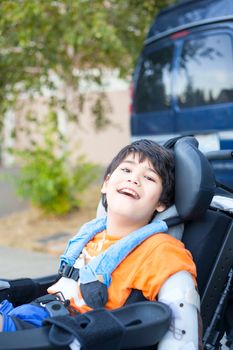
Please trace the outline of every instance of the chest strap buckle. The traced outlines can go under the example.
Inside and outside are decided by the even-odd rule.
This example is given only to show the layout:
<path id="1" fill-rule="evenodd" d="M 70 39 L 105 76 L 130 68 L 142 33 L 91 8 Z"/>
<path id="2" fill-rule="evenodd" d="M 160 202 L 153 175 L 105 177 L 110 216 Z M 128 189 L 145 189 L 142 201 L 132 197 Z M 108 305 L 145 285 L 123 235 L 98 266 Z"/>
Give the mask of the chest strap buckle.
<path id="1" fill-rule="evenodd" d="M 76 281 L 78 281 L 79 277 L 79 269 L 67 264 L 62 266 L 61 267 L 59 271 L 59 274 L 64 277 L 70 278 Z"/>
<path id="2" fill-rule="evenodd" d="M 46 309 L 50 317 L 61 316 L 65 316 L 70 314 L 67 308 L 69 306 L 69 302 L 68 304 L 67 301 L 68 300 L 62 301 L 58 295 L 53 295 L 47 294 L 49 295 L 45 295 L 36 299 L 32 302 L 30 303 L 33 305 L 39 306 Z"/>

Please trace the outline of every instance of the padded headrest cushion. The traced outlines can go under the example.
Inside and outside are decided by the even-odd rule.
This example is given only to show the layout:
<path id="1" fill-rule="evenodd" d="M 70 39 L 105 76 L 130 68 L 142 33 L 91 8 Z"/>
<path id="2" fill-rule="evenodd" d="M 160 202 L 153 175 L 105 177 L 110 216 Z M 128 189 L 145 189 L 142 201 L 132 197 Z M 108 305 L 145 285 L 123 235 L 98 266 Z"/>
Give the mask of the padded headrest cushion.
<path id="1" fill-rule="evenodd" d="M 202 216 L 208 208 L 215 192 L 215 180 L 212 167 L 207 159 L 198 148 L 198 143 L 196 139 L 192 137 L 185 137 L 178 140 L 174 146 L 175 160 L 175 203 L 179 216 L 184 220 L 191 220 L 196 219 Z"/>

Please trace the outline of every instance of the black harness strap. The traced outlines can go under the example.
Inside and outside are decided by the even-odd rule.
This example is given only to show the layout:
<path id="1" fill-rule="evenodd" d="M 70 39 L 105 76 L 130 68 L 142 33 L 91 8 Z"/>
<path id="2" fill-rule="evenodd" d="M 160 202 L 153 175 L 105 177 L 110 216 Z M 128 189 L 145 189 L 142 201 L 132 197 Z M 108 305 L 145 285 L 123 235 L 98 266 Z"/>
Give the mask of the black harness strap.
<path id="1" fill-rule="evenodd" d="M 124 305 L 124 306 L 127 305 L 138 302 L 144 301 L 148 301 L 144 296 L 141 290 L 133 289 L 132 290 Z"/>
<path id="2" fill-rule="evenodd" d="M 108 300 L 108 290 L 107 286 L 103 283 L 99 281 L 95 281 L 88 283 L 84 284 L 80 283 L 80 289 L 82 294 L 83 300 L 84 298 L 85 303 L 93 309 L 99 308 L 100 307 L 104 307 Z"/>
<path id="3" fill-rule="evenodd" d="M 173 216 L 175 217 L 171 217 L 163 220 L 165 223 L 166 221 L 166 223 L 168 227 L 172 227 L 178 225 L 185 222 L 184 221 L 183 219 L 182 219 L 178 216 Z"/>

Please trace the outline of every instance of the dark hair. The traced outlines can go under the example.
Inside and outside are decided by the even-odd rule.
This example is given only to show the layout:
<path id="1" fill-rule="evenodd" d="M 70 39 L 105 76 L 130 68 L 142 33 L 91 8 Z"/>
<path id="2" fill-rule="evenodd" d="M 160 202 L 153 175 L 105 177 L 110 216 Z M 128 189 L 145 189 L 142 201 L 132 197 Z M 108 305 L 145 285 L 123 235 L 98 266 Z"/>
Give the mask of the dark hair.
<path id="1" fill-rule="evenodd" d="M 112 174 L 114 170 L 118 167 L 129 154 L 139 154 L 139 162 L 143 162 L 146 158 L 152 163 L 153 167 L 161 178 L 163 187 L 160 202 L 165 205 L 166 208 L 170 206 L 174 203 L 174 158 L 173 151 L 162 146 L 151 140 L 141 139 L 143 140 L 136 141 L 124 147 L 114 158 L 107 168 L 104 177 L 105 180 L 107 176 Z M 106 211 L 107 209 L 107 204 L 106 195 L 102 193 L 102 203 Z"/>

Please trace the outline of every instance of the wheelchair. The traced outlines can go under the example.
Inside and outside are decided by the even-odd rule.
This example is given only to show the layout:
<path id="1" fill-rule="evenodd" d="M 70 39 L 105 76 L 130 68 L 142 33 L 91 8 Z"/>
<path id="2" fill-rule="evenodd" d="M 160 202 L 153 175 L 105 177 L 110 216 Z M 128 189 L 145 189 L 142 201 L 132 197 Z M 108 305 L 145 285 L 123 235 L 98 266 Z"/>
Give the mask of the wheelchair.
<path id="1" fill-rule="evenodd" d="M 197 266 L 197 281 L 201 302 L 201 315 L 203 323 L 203 350 L 214 350 L 221 349 L 221 341 L 224 336 L 226 347 L 233 350 L 233 189 L 221 184 L 215 180 L 213 169 L 211 162 L 215 160 L 233 160 L 233 150 L 216 151 L 203 154 L 198 148 L 198 141 L 192 135 L 171 140 L 166 143 L 166 147 L 173 148 L 175 156 L 175 211 L 168 208 L 160 219 L 165 220 L 169 228 L 168 233 L 174 235 L 183 241 L 186 247 L 190 251 Z M 120 349 L 132 349 L 140 347 L 146 349 L 156 349 L 156 345 L 169 327 L 171 319 L 171 314 L 168 306 L 158 302 L 140 301 L 140 293 L 134 292 L 129 298 L 127 305 L 119 309 L 111 311 L 128 327 L 127 335 L 121 344 Z M 0 280 L 0 302 L 6 298 L 16 306 L 28 303 L 42 295 L 46 294 L 47 288 L 58 279 L 58 274 L 35 279 L 23 278 L 16 280 Z M 0 350 L 32 349 L 37 350 L 62 349 L 67 350 L 71 348 L 67 344 L 59 345 L 50 342 L 51 325 L 46 325 L 40 328 L 23 330 L 11 333 L 0 333 Z M 99 349 L 114 349 L 114 339 L 110 346 L 102 344 Z M 104 314 L 100 324 L 104 329 L 108 327 Z"/>

